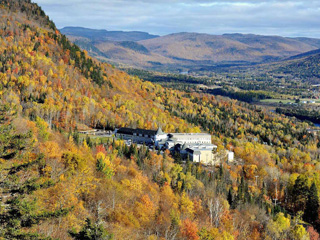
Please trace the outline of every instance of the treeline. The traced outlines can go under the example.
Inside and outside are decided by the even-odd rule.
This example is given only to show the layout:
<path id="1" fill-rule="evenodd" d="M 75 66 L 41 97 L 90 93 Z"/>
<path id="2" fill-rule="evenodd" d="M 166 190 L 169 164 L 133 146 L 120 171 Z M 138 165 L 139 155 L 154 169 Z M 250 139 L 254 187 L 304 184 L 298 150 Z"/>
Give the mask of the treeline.
<path id="1" fill-rule="evenodd" d="M 246 102 L 248 103 L 257 102 L 264 99 L 271 99 L 272 97 L 271 93 L 262 91 L 238 91 L 230 90 L 226 88 L 216 88 L 214 89 L 210 89 L 206 91 L 207 93 L 215 95 L 219 95 L 228 97 L 232 99 L 236 99 L 240 101 Z"/>
<path id="2" fill-rule="evenodd" d="M 320 112 L 314 109 L 310 109 L 302 107 L 289 108 L 291 107 L 281 108 L 280 107 L 275 109 L 277 113 L 287 115 L 285 116 L 295 117 L 303 121 L 308 121 L 314 123 L 320 124 Z"/>
<path id="3" fill-rule="evenodd" d="M 122 69 L 125 71 L 129 74 L 135 76 L 136 76 L 144 80 L 161 84 L 166 84 L 170 83 L 172 85 L 177 88 L 181 87 L 181 84 L 211 84 L 212 82 L 213 81 L 209 78 L 201 77 L 194 77 L 189 75 L 179 74 L 172 74 L 158 73 L 145 70 L 129 68 L 127 69 Z"/>

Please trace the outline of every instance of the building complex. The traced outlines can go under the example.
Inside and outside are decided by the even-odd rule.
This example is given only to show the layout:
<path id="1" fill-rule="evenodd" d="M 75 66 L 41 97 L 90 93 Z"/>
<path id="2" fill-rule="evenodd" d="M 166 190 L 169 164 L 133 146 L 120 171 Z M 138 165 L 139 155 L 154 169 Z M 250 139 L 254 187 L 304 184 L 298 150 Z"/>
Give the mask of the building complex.
<path id="1" fill-rule="evenodd" d="M 164 133 L 160 128 L 157 130 L 132 129 L 130 128 L 119 128 L 121 129 L 116 129 L 115 133 L 116 137 L 120 139 L 127 140 L 137 143 L 151 144 L 155 146 L 160 149 L 166 148 L 172 151 L 179 152 L 182 158 L 187 158 L 194 162 L 199 162 L 207 164 L 212 162 L 213 158 L 213 151 L 218 147 L 211 143 L 211 135 L 206 133 Z"/>

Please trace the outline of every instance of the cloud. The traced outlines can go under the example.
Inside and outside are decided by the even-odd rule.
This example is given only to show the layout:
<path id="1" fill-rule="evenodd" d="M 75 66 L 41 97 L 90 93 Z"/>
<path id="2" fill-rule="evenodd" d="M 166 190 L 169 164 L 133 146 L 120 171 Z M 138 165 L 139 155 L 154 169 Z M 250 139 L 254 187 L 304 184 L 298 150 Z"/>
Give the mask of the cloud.
<path id="1" fill-rule="evenodd" d="M 219 0 L 127 0 L 35 0 L 47 13 L 56 23 L 58 27 L 71 26 L 80 26 L 99 29 L 116 30 L 139 30 L 162 35 L 175 32 L 201 32 L 213 34 L 232 33 L 234 32 L 290 36 L 299 36 L 320 37 L 320 2 L 311 0 L 309 1 L 293 0 L 264 0 L 260 1 L 254 0 L 226 0 L 228 1 Z"/>

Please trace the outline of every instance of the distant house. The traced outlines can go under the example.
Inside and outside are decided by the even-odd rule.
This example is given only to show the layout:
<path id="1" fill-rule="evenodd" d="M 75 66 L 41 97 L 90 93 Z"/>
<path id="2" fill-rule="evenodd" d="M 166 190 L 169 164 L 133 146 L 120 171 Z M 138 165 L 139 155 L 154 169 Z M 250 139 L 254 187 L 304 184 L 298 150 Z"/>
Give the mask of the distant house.
<path id="1" fill-rule="evenodd" d="M 157 146 L 162 142 L 164 142 L 167 138 L 167 134 L 163 132 L 160 127 L 158 130 L 133 129 L 131 128 L 121 128 L 117 130 L 115 134 L 117 138 L 125 140 L 131 140 L 132 142 L 139 143 L 144 144 L 142 143 L 149 144 L 153 144 Z"/>
<path id="2" fill-rule="evenodd" d="M 318 129 L 307 129 L 308 133 L 312 134 L 316 136 L 319 135 L 320 130 Z"/>

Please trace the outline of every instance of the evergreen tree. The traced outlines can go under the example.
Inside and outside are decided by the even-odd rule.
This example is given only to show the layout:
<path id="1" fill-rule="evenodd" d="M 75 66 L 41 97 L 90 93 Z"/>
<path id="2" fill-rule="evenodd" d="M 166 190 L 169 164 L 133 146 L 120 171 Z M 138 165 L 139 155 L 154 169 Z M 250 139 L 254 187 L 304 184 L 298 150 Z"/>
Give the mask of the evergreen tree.
<path id="1" fill-rule="evenodd" d="M 75 130 L 75 132 L 73 134 L 73 139 L 76 144 L 79 145 L 80 141 L 80 136 L 77 130 Z"/>
<path id="2" fill-rule="evenodd" d="M 308 195 L 309 191 L 308 184 L 308 180 L 306 176 L 302 175 L 301 175 L 296 179 L 292 192 L 292 201 L 294 208 L 295 211 L 304 211 L 306 204 L 306 198 Z"/>
<path id="3" fill-rule="evenodd" d="M 267 193 L 266 186 L 265 182 L 263 182 L 261 192 L 258 197 L 257 200 L 257 204 L 259 204 L 260 208 L 263 208 L 264 204 L 265 204 L 264 197 Z"/>
<path id="4" fill-rule="evenodd" d="M 130 146 L 129 151 L 129 157 L 134 156 L 138 155 L 137 154 L 137 149 L 136 144 L 133 144 L 133 142 Z"/>
<path id="5" fill-rule="evenodd" d="M 86 219 L 86 223 L 83 227 L 78 233 L 74 231 L 71 231 L 69 232 L 70 236 L 76 240 L 109 240 L 113 239 L 113 236 L 106 231 L 103 227 L 104 226 L 93 223 L 90 219 Z"/>
<path id="6" fill-rule="evenodd" d="M 0 239 L 44 239 L 39 234 L 27 232 L 29 228 L 38 223 L 47 219 L 66 215 L 71 209 L 59 209 L 53 212 L 43 211 L 42 212 L 36 211 L 36 199 L 31 200 L 31 194 L 38 189 L 47 188 L 54 184 L 51 180 L 41 181 L 42 169 L 47 165 L 43 154 L 39 154 L 35 159 L 30 159 L 30 161 L 19 164 L 12 164 L 18 154 L 23 158 L 24 151 L 27 147 L 29 143 L 29 137 L 32 134 L 16 134 L 13 126 L 11 122 L 15 114 L 8 114 L 14 112 L 6 105 L 0 107 L 0 158 L 6 159 L 5 165 L 11 167 L 2 169 L 1 173 L 0 192 L 0 205 L 4 205 L 0 212 Z M 28 170 L 32 168 L 38 169 L 37 174 L 33 175 Z M 4 167 L 0 165 L 0 168 Z M 3 203 L 3 199 L 6 199 Z"/>
<path id="7" fill-rule="evenodd" d="M 93 147 L 93 143 L 90 137 L 88 135 L 86 138 L 86 142 L 89 147 L 92 148 Z"/>
<path id="8" fill-rule="evenodd" d="M 129 157 L 128 154 L 129 154 L 129 150 L 127 144 L 124 144 L 123 149 L 122 147 L 123 151 L 123 154 L 124 156 Z"/>
<path id="9" fill-rule="evenodd" d="M 238 192 L 237 196 L 239 200 L 239 201 L 243 201 L 244 197 L 245 185 L 244 181 L 244 177 L 242 175 L 240 183 L 238 187 Z"/>
<path id="10" fill-rule="evenodd" d="M 115 140 L 115 138 L 113 138 L 112 145 L 113 149 L 114 149 L 116 145 Z"/>
<path id="11" fill-rule="evenodd" d="M 252 201 L 252 198 L 250 193 L 249 192 L 248 182 L 246 181 L 245 180 L 244 189 L 244 202 L 249 203 L 253 202 Z"/>
<path id="12" fill-rule="evenodd" d="M 303 218 L 305 221 L 314 225 L 318 220 L 319 219 L 318 214 L 319 206 L 319 202 L 318 191 L 316 186 L 313 182 L 309 190 L 308 198 L 306 203 L 306 207 L 304 213 Z"/>
<path id="13" fill-rule="evenodd" d="M 182 160 L 180 152 L 176 151 L 175 150 L 174 154 L 173 158 L 174 156 L 174 162 L 178 164 L 182 164 Z"/>
<path id="14" fill-rule="evenodd" d="M 233 207 L 234 202 L 233 199 L 233 195 L 232 191 L 233 193 L 232 187 L 230 187 L 228 193 L 227 199 L 229 204 L 232 209 Z"/>
<path id="15" fill-rule="evenodd" d="M 0 105 L 0 159 L 3 158 L 1 159 L 9 160 L 15 157 L 18 153 L 27 148 L 28 144 L 28 143 L 27 139 L 31 137 L 31 132 L 30 132 L 26 134 L 22 134 L 16 133 L 12 124 L 12 120 L 13 120 L 16 114 L 16 112 L 11 108 L 7 105 Z"/>
<path id="16" fill-rule="evenodd" d="M 219 169 L 219 179 L 222 179 L 224 174 L 224 171 L 222 163 L 221 162 Z"/>

